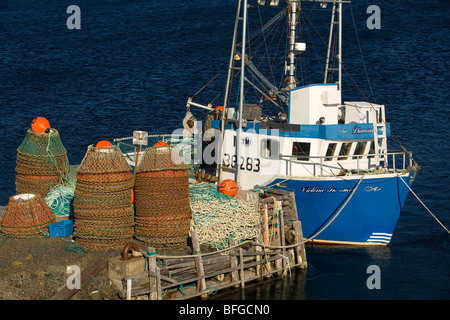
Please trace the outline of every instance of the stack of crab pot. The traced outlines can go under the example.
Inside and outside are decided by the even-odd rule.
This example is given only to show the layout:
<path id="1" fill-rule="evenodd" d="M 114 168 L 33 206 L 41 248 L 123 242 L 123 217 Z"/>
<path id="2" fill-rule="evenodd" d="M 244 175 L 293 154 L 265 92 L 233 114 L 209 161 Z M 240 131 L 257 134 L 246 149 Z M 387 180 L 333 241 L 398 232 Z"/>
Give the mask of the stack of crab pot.
<path id="1" fill-rule="evenodd" d="M 75 243 L 85 248 L 96 250 L 120 249 L 132 240 L 134 233 L 134 210 L 131 203 L 133 180 L 131 169 L 124 158 L 119 148 L 106 141 L 101 141 L 94 147 L 90 145 L 82 162 L 77 170 L 77 179 L 73 206 L 75 215 L 74 234 Z"/>
<path id="2" fill-rule="evenodd" d="M 67 176 L 68 168 L 68 163 L 67 152 L 61 141 L 59 133 L 56 129 L 51 128 L 48 120 L 42 117 L 38 117 L 33 120 L 32 128 L 28 130 L 25 138 L 17 150 L 16 169 L 16 190 L 17 194 L 25 194 L 27 193 L 38 194 L 44 198 L 53 188 L 63 183 Z"/>
<path id="3" fill-rule="evenodd" d="M 158 143 L 154 147 L 146 149 L 142 161 L 136 171 L 135 186 L 135 207 L 136 211 L 135 224 L 135 237 L 153 247 L 165 249 L 170 248 L 177 248 L 185 246 L 190 229 L 190 223 L 192 216 L 190 208 L 189 191 L 189 179 L 186 166 L 182 163 L 179 150 L 162 143 Z"/>

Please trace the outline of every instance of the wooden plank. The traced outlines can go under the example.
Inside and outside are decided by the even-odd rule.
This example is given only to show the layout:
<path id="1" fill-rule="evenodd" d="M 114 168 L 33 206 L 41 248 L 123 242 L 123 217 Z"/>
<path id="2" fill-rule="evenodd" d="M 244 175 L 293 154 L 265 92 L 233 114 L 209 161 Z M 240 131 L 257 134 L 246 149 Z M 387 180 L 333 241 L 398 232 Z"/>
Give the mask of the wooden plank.
<path id="1" fill-rule="evenodd" d="M 297 263 L 300 264 L 301 268 L 305 268 L 307 267 L 306 254 L 304 240 L 302 231 L 301 222 L 296 220 L 293 224 L 294 231 L 296 232 L 297 236 L 296 242 L 300 245 L 295 247 L 296 251 L 296 253 Z"/>
<path id="2" fill-rule="evenodd" d="M 278 222 L 276 225 L 276 232 L 275 230 L 276 238 L 275 236 L 273 240 L 274 240 L 276 246 L 280 246 L 281 244 L 281 234 L 280 230 L 285 228 L 283 227 L 282 229 L 280 226 L 280 220 L 279 220 L 282 215 L 281 206 L 281 201 L 276 201 L 275 204 L 276 207 L 275 208 L 278 212 L 277 218 L 278 216 Z M 280 259 L 276 259 L 278 260 L 275 260 L 275 267 L 278 271 L 280 275 L 281 274 L 282 266 L 282 262 Z"/>
<path id="3" fill-rule="evenodd" d="M 290 191 L 283 190 L 279 189 L 272 189 L 268 190 L 267 194 L 273 194 L 285 196 L 285 195 L 289 195 Z"/>
<path id="4" fill-rule="evenodd" d="M 126 300 L 131 300 L 132 283 L 132 279 L 128 279 L 126 282 Z"/>
<path id="5" fill-rule="evenodd" d="M 156 276 L 153 276 L 153 274 L 156 275 L 157 273 L 156 267 L 157 269 L 156 257 L 155 252 L 156 252 L 154 247 L 149 247 L 148 249 L 148 253 L 152 254 L 148 256 L 148 262 L 149 282 L 149 289 L 156 288 Z M 156 300 L 158 299 L 157 292 L 156 290 L 152 292 L 151 291 L 149 299 L 152 300 Z"/>
<path id="6" fill-rule="evenodd" d="M 66 284 L 58 289 L 55 295 L 50 298 L 50 300 L 68 300 L 80 290 L 93 278 L 98 275 L 101 271 L 107 267 L 109 257 L 110 258 L 115 257 L 121 255 L 117 250 L 110 249 L 92 262 L 88 267 L 81 271 L 80 276 L 80 289 L 68 289 Z"/>
<path id="7" fill-rule="evenodd" d="M 193 231 L 192 230 L 191 235 L 193 250 L 193 254 L 196 255 L 195 260 L 195 266 L 197 273 L 198 276 L 201 277 L 204 275 L 204 270 L 202 261 L 202 257 L 203 256 L 197 255 L 201 253 L 197 236 L 197 232 Z M 203 292 L 206 288 L 206 284 L 205 279 L 201 279 L 197 281 L 197 291 L 199 292 Z"/>
<path id="8" fill-rule="evenodd" d="M 241 284 L 241 288 L 245 288 L 245 280 L 244 265 L 244 261 L 242 248 L 239 248 L 240 261 L 240 272 Z"/>
<path id="9" fill-rule="evenodd" d="M 231 274 L 231 282 L 238 282 L 239 280 L 239 278 L 237 270 L 238 263 L 237 262 L 237 257 L 234 256 L 230 254 L 230 264 L 232 269 L 234 269 L 234 270 Z M 235 246 L 235 240 L 229 240 L 229 247 L 231 247 Z M 232 249 L 230 252 L 230 253 L 234 253 L 236 249 Z"/>
<path id="10" fill-rule="evenodd" d="M 158 267 L 156 267 L 156 284 L 157 300 L 162 300 L 161 280 L 160 269 L 159 267 Z"/>
<path id="11" fill-rule="evenodd" d="M 286 271 L 286 266 L 287 260 L 286 262 L 287 255 L 286 257 L 285 238 L 285 232 L 284 223 L 283 210 L 284 209 L 280 208 L 280 215 L 279 213 L 280 221 L 280 238 L 281 242 L 283 259 L 282 260 L 282 264 L 284 272 L 284 274 L 287 270 Z"/>
<path id="12" fill-rule="evenodd" d="M 256 261 L 257 263 L 261 263 L 261 257 L 263 253 L 261 252 L 262 248 L 260 246 L 256 246 L 255 250 L 256 256 Z M 261 268 L 258 264 L 258 266 L 256 266 L 256 275 L 259 276 L 261 275 Z M 260 277 L 259 279 L 261 279 Z"/>
<path id="13" fill-rule="evenodd" d="M 264 205 L 263 224 L 264 231 L 263 234 L 263 241 L 264 245 L 269 245 L 269 234 L 268 215 L 268 209 L 267 204 Z"/>

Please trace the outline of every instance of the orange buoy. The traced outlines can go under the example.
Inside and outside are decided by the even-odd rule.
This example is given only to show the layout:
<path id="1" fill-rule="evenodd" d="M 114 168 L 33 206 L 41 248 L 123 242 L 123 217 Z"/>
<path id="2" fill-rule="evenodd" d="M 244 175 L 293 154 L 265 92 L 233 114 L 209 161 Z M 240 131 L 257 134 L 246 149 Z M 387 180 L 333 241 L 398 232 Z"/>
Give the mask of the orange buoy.
<path id="1" fill-rule="evenodd" d="M 213 109 L 218 110 L 222 112 L 223 112 L 224 107 L 222 106 L 218 106 Z"/>
<path id="2" fill-rule="evenodd" d="M 110 147 L 112 146 L 112 143 L 106 140 L 102 140 L 98 142 L 95 147 L 97 148 L 101 148 Z"/>
<path id="3" fill-rule="evenodd" d="M 224 180 L 220 183 L 218 191 L 223 194 L 233 197 L 237 194 L 238 190 L 238 186 L 237 186 L 236 182 L 230 179 L 225 179 L 227 180 Z"/>
<path id="4" fill-rule="evenodd" d="M 135 186 L 133 186 L 131 195 L 131 199 L 130 203 L 134 205 L 135 203 Z"/>
<path id="5" fill-rule="evenodd" d="M 37 117 L 32 121 L 31 128 L 34 133 L 44 133 L 51 128 L 48 120 L 46 118 L 42 117 Z"/>
<path id="6" fill-rule="evenodd" d="M 153 147 L 155 147 L 168 146 L 168 145 L 167 143 L 163 141 L 158 141 L 160 142 L 155 143 Z"/>

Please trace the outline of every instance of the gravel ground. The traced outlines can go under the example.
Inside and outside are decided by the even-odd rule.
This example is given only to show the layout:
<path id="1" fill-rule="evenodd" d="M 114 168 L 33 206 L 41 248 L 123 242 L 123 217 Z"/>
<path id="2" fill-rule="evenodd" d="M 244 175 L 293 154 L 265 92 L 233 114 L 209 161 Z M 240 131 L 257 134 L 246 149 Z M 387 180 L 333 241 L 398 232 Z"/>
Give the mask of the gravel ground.
<path id="1" fill-rule="evenodd" d="M 67 273 L 67 266 L 76 265 L 82 270 L 91 264 L 98 256 L 102 255 L 103 251 L 88 251 L 84 253 L 79 253 L 72 251 L 68 251 L 64 248 L 72 243 L 69 238 L 39 238 L 17 239 L 0 234 L 0 300 L 46 300 L 51 298 L 61 286 L 65 285 L 67 280 L 71 273 Z M 107 267 L 95 277 L 85 286 L 70 299 L 72 300 L 120 300 L 117 291 L 109 280 Z"/>
<path id="2" fill-rule="evenodd" d="M 67 266 L 76 265 L 82 270 L 88 266 L 98 257 L 102 255 L 103 251 L 89 251 L 82 253 L 67 250 L 72 243 L 71 237 L 63 238 L 55 237 L 47 238 L 41 237 L 25 238 L 21 239 L 7 236 L 0 232 L 0 300 L 46 300 L 51 298 L 66 282 L 71 273 L 67 273 Z M 119 300 L 118 292 L 109 279 L 107 267 L 71 298 L 71 300 Z M 3 215 L 6 207 L 0 205 L 0 220 Z"/>
<path id="3" fill-rule="evenodd" d="M 69 249 L 75 245 L 71 236 L 66 238 L 52 237 L 15 238 L 4 234 L 0 231 L 0 300 L 47 300 L 57 293 L 59 288 L 65 285 L 72 272 L 67 273 L 67 266 L 77 265 L 81 271 L 92 264 L 98 258 L 106 253 L 103 251 L 87 250 L 81 253 Z M 121 300 L 117 289 L 110 280 L 108 276 L 108 269 L 105 268 L 78 291 L 70 300 Z M 159 249 L 158 252 L 164 255 L 179 255 L 192 254 L 192 247 L 185 247 L 180 249 Z M 6 206 L 0 206 L 0 221 L 6 209 Z M 149 296 L 144 295 L 135 298 L 139 300 L 144 299 Z M 140 249 L 146 248 L 145 244 L 137 244 Z M 118 249 L 117 256 L 122 255 Z"/>

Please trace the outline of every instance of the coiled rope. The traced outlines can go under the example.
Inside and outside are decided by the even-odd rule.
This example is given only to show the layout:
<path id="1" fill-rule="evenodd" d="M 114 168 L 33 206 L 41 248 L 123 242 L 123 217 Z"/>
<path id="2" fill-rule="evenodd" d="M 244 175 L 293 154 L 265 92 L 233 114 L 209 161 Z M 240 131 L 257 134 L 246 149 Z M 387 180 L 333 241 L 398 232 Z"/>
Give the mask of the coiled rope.
<path id="1" fill-rule="evenodd" d="M 220 250 L 229 246 L 228 241 L 232 239 L 238 242 L 243 240 L 257 238 L 260 233 L 260 224 L 261 218 L 257 204 L 237 197 L 232 197 L 219 193 L 216 185 L 204 182 L 190 187 L 190 202 L 192 214 L 191 230 L 196 230 L 200 244 L 207 244 Z"/>
<path id="2" fill-rule="evenodd" d="M 74 199 L 75 188 L 66 186 L 59 186 L 52 189 L 47 195 L 44 200 L 50 208 L 55 215 L 60 216 L 64 216 L 68 217 L 73 210 L 72 205 L 73 197 Z"/>

